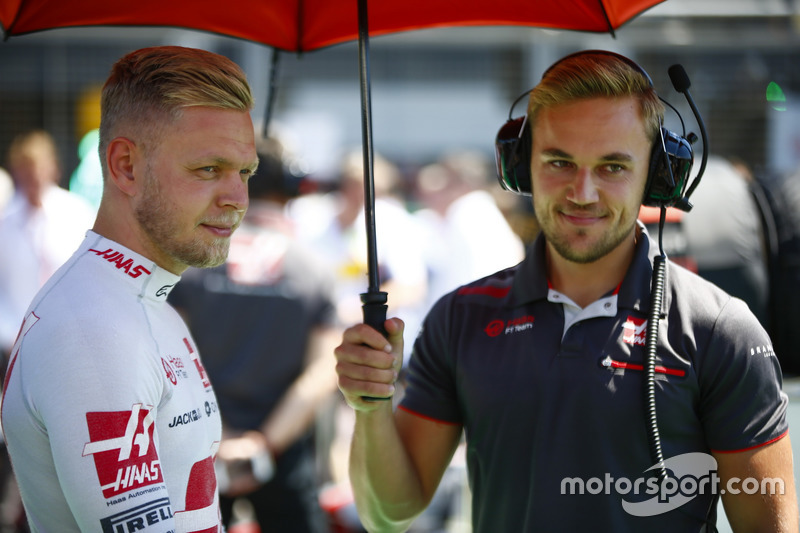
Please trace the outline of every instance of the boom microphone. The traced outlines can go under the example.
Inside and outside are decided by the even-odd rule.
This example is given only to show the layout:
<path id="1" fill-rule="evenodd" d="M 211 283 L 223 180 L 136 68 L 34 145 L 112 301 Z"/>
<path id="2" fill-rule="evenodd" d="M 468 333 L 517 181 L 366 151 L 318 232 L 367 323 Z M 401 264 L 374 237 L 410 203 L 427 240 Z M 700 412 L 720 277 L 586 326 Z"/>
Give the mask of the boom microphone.
<path id="1" fill-rule="evenodd" d="M 675 64 L 668 69 L 668 74 L 675 90 L 678 92 L 683 93 L 687 92 L 691 84 L 690 80 L 684 68 L 679 64 Z"/>
<path id="2" fill-rule="evenodd" d="M 675 64 L 668 68 L 668 74 L 675 90 L 681 93 L 685 96 L 698 124 L 703 144 L 703 150 L 701 162 L 698 172 L 691 185 L 686 192 L 683 199 L 687 201 L 699 183 L 706 167 L 708 156 L 708 141 L 707 132 L 702 118 L 689 91 L 691 84 L 690 80 L 684 68 L 679 64 Z"/>

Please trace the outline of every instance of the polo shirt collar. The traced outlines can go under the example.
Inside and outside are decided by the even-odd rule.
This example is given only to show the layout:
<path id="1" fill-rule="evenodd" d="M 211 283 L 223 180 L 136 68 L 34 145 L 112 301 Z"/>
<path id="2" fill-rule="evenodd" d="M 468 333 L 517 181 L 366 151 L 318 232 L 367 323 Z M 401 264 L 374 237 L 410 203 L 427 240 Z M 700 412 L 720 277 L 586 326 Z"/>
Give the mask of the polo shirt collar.
<path id="1" fill-rule="evenodd" d="M 511 305 L 515 307 L 547 298 L 548 292 L 548 285 L 546 275 L 545 248 L 545 240 L 541 231 L 538 236 L 530 246 L 514 277 L 511 292 Z"/>
<path id="2" fill-rule="evenodd" d="M 649 312 L 654 257 L 659 254 L 657 243 L 651 239 L 644 225 L 637 221 L 639 233 L 639 237 L 636 245 L 633 259 L 619 290 L 618 307 L 632 309 L 644 313 Z M 662 304 L 665 308 L 669 308 L 669 295 L 665 294 Z"/>

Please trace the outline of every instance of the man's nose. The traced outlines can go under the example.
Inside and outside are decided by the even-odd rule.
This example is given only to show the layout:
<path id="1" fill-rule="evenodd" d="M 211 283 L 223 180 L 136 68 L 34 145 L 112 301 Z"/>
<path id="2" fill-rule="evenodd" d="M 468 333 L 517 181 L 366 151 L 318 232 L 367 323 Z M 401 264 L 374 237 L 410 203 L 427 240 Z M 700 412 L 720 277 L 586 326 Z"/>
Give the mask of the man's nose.
<path id="1" fill-rule="evenodd" d="M 598 192 L 591 169 L 585 168 L 580 168 L 577 172 L 569 194 L 568 199 L 574 203 L 580 205 L 586 205 L 598 201 L 599 197 Z"/>
<path id="2" fill-rule="evenodd" d="M 224 187 L 220 202 L 224 205 L 233 207 L 238 211 L 245 211 L 249 204 L 248 183 L 238 171 L 230 171 L 223 181 Z"/>

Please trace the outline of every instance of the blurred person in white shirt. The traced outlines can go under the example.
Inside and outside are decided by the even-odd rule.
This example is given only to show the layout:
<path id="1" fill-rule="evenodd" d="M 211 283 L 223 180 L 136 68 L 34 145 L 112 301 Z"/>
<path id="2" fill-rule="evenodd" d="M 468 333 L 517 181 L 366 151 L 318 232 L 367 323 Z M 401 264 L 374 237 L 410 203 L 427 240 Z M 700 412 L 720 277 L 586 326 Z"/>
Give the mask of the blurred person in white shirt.
<path id="1" fill-rule="evenodd" d="M 524 244 L 512 229 L 488 189 L 490 169 L 485 157 L 476 152 L 460 151 L 446 154 L 437 162 L 423 167 L 417 175 L 416 190 L 423 208 L 415 213 L 428 234 L 423 244 L 429 272 L 428 306 L 432 305 L 439 297 L 465 283 L 519 263 L 524 258 Z"/>
<path id="2" fill-rule="evenodd" d="M 81 197 L 59 186 L 62 172 L 54 140 L 48 132 L 35 130 L 17 135 L 9 145 L 6 164 L 14 184 L 14 192 L 0 213 L 0 246 L 4 250 L 0 255 L 0 350 L 7 356 L 12 346 L 27 308 L 37 291 L 52 274 L 70 257 L 94 222 L 95 210 Z"/>

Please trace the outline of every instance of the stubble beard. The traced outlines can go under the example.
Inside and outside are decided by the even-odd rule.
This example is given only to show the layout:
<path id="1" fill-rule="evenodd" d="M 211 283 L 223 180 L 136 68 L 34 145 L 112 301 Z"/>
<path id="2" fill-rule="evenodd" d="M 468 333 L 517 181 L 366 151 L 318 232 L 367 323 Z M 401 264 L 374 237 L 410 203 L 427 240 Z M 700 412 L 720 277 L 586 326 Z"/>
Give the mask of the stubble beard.
<path id="1" fill-rule="evenodd" d="M 588 264 L 596 261 L 604 257 L 619 246 L 628 236 L 630 232 L 609 232 L 605 234 L 596 242 L 588 248 L 584 249 L 577 249 L 571 241 L 569 236 L 552 232 L 549 233 L 543 229 L 543 232 L 548 243 L 550 243 L 557 253 L 567 260 L 579 264 Z M 587 232 L 582 231 L 577 232 L 578 237 L 586 236 Z"/>
<path id="2" fill-rule="evenodd" d="M 546 240 L 560 256 L 569 261 L 579 264 L 588 264 L 596 261 L 606 256 L 619 246 L 631 234 L 631 229 L 635 224 L 635 220 L 627 227 L 620 226 L 612 227 L 593 243 L 587 247 L 583 246 L 576 246 L 576 241 L 584 239 L 589 235 L 590 231 L 578 229 L 573 231 L 560 229 L 555 221 L 558 216 L 558 211 L 545 211 L 551 214 L 547 217 L 537 217 L 540 228 Z M 547 206 L 539 206 L 543 209 Z M 536 209 L 535 212 L 543 212 Z"/>
<path id="3" fill-rule="evenodd" d="M 159 184 L 151 169 L 147 167 L 142 200 L 134 211 L 136 219 L 152 244 L 175 261 L 187 266 L 202 268 L 214 267 L 223 264 L 227 258 L 230 244 L 230 238 L 213 238 L 210 242 L 202 240 L 200 236 L 195 236 L 188 240 L 177 240 L 181 232 L 180 224 L 172 214 L 176 211 L 161 193 Z"/>

